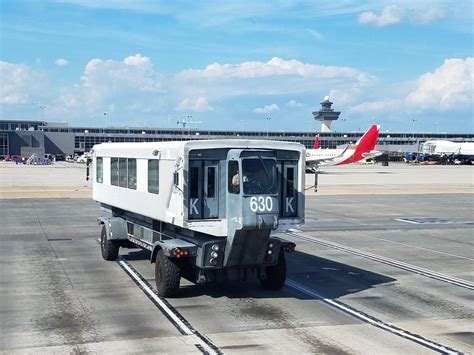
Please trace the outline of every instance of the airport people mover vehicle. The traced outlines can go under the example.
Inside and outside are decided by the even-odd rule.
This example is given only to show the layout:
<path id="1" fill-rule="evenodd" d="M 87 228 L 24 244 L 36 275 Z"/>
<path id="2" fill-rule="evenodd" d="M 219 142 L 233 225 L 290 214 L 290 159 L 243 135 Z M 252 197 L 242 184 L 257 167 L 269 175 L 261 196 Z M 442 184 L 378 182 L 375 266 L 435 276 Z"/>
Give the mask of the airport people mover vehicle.
<path id="1" fill-rule="evenodd" d="M 101 228 L 101 249 L 104 260 L 116 260 L 120 247 L 139 247 L 151 251 L 151 262 L 155 264 L 156 285 L 159 296 L 172 296 L 179 288 L 180 278 L 184 277 L 194 283 L 217 282 L 228 280 L 244 280 L 255 274 L 265 289 L 279 290 L 286 280 L 285 252 L 293 252 L 296 244 L 270 235 L 272 231 L 282 231 L 304 223 L 304 206 L 305 148 L 302 144 L 288 142 L 247 140 L 202 140 L 196 141 L 133 143 L 105 143 L 94 146 L 92 152 L 93 199 L 99 202 L 104 215 L 98 219 Z"/>

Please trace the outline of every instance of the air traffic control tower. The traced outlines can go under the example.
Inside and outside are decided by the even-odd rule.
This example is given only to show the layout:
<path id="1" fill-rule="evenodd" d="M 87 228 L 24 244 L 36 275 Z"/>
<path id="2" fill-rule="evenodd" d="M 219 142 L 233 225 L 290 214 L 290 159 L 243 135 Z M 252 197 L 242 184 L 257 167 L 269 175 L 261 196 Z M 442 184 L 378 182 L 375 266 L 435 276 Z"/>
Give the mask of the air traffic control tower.
<path id="1" fill-rule="evenodd" d="M 322 106 L 320 110 L 316 112 L 312 112 L 315 120 L 320 120 L 321 124 L 321 132 L 331 132 L 330 126 L 331 126 L 332 121 L 339 119 L 340 111 L 335 111 L 331 107 L 333 103 L 329 101 L 329 96 L 325 96 L 321 105 Z"/>

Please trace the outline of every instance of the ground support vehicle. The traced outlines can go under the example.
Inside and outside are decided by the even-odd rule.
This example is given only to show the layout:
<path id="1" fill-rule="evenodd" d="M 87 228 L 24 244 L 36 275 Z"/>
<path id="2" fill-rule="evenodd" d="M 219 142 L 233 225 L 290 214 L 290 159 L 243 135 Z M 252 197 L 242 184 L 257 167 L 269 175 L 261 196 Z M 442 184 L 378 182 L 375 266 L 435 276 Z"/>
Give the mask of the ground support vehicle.
<path id="1" fill-rule="evenodd" d="M 242 140 L 197 141 L 142 143 L 105 143 L 94 146 L 92 153 L 93 199 L 99 202 L 105 214 L 98 219 L 101 226 L 101 246 L 103 259 L 116 260 L 120 247 L 139 247 L 151 251 L 151 262 L 155 264 L 156 287 L 161 296 L 172 296 L 178 289 L 181 276 L 195 283 L 245 279 L 256 274 L 264 288 L 276 290 L 283 286 L 286 278 L 285 252 L 293 252 L 296 244 L 270 235 L 272 231 L 293 228 L 304 223 L 304 205 L 305 149 L 301 144 L 286 142 Z"/>

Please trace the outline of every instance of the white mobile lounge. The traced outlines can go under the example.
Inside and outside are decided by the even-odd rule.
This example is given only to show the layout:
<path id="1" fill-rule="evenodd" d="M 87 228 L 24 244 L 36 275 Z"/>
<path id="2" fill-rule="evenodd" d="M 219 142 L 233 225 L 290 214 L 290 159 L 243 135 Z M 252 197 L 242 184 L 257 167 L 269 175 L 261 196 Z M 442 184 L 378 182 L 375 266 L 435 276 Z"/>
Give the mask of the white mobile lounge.
<path id="1" fill-rule="evenodd" d="M 194 141 L 140 143 L 105 143 L 94 146 L 92 151 L 93 199 L 99 202 L 105 215 L 98 219 L 101 226 L 101 250 L 105 260 L 116 260 L 120 247 L 140 247 L 151 251 L 151 262 L 155 263 L 156 286 L 160 296 L 171 296 L 178 290 L 181 276 L 195 283 L 244 279 L 256 273 L 264 288 L 277 290 L 283 286 L 286 278 L 286 265 L 284 253 L 293 251 L 296 244 L 269 235 L 272 231 L 287 229 L 304 223 L 304 201 L 305 149 L 301 144 L 287 142 L 247 140 L 202 140 Z"/>

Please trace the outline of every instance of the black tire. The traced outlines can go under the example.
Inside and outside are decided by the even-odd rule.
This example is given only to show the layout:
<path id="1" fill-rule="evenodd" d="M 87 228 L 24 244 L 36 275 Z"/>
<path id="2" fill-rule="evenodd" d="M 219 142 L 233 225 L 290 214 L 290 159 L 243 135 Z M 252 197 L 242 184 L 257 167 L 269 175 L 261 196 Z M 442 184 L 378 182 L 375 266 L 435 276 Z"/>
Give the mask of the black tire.
<path id="1" fill-rule="evenodd" d="M 155 261 L 155 278 L 158 295 L 162 297 L 168 297 L 172 296 L 176 294 L 179 288 L 180 280 L 180 269 L 178 265 L 171 259 L 164 255 L 163 250 L 158 250 Z"/>
<path id="2" fill-rule="evenodd" d="M 113 261 L 117 259 L 119 252 L 119 246 L 112 241 L 107 238 L 107 234 L 106 227 L 102 225 L 101 236 L 101 251 L 103 259 L 109 261 Z"/>
<path id="3" fill-rule="evenodd" d="M 280 290 L 284 286 L 286 279 L 287 270 L 285 256 L 284 252 L 280 252 L 277 264 L 275 265 L 266 267 L 266 278 L 260 280 L 262 285 L 264 289 L 271 290 Z"/>

